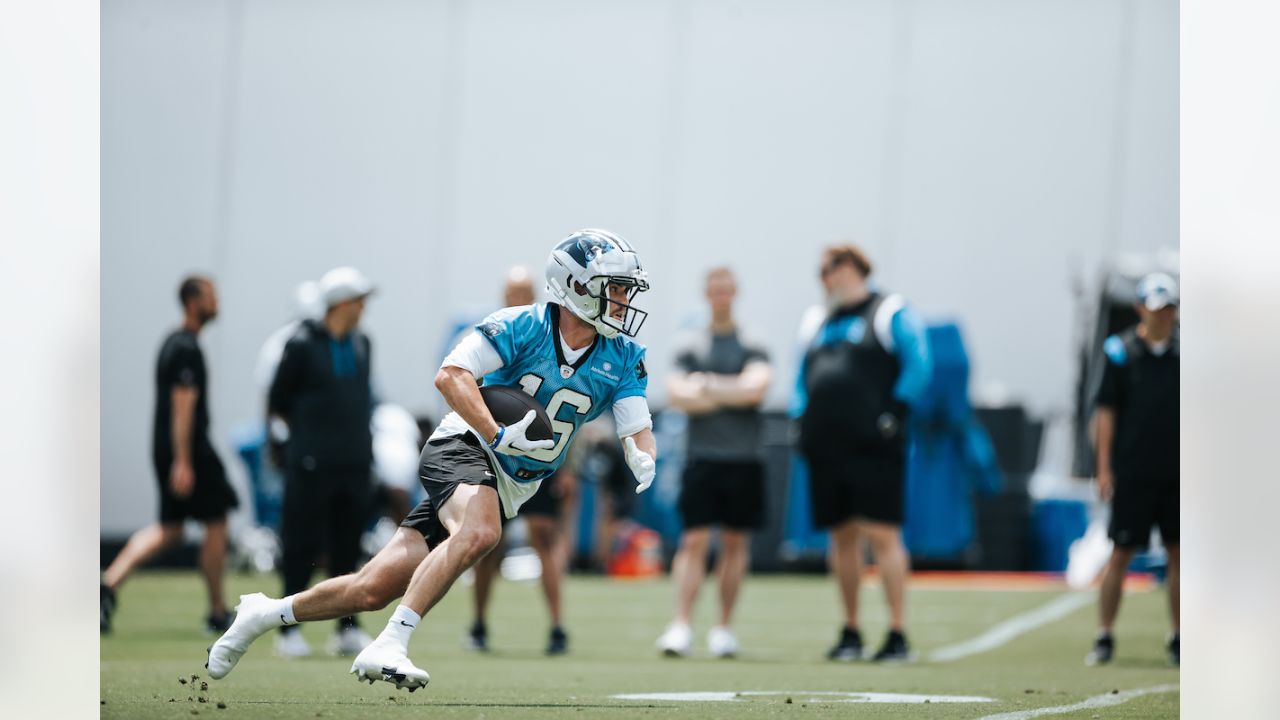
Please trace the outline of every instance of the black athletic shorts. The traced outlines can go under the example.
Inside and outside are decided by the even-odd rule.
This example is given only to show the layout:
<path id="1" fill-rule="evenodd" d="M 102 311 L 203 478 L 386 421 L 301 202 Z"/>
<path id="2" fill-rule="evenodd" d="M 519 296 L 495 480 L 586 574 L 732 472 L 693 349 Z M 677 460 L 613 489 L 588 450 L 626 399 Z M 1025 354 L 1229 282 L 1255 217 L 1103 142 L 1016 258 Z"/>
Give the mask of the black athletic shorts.
<path id="1" fill-rule="evenodd" d="M 713 526 L 721 526 L 736 530 L 758 529 L 764 525 L 765 495 L 763 465 L 758 461 L 731 461 L 693 460 L 684 469 L 678 507 L 685 529 Z"/>
<path id="2" fill-rule="evenodd" d="M 557 474 L 543 481 L 534 495 L 519 508 L 518 515 L 535 515 L 556 518 L 560 517 L 562 500 L 556 491 L 560 476 Z"/>
<path id="3" fill-rule="evenodd" d="M 195 480 L 192 493 L 183 499 L 173 494 L 170 482 L 172 459 L 167 457 L 153 457 L 153 466 L 159 486 L 159 521 L 164 524 L 179 522 L 189 518 L 199 521 L 206 521 L 224 518 L 230 510 L 238 506 L 238 498 L 227 478 L 225 470 L 218 456 L 211 451 L 207 453 L 197 453 L 192 463 Z"/>
<path id="4" fill-rule="evenodd" d="M 430 439 L 423 448 L 420 464 L 420 481 L 427 497 L 402 521 L 401 526 L 416 530 L 424 536 L 430 548 L 434 548 L 450 534 L 440 521 L 439 510 L 460 484 L 488 486 L 497 489 L 497 475 L 477 437 L 467 432 L 454 436 Z"/>
<path id="5" fill-rule="evenodd" d="M 1164 545 L 1177 545 L 1179 541 L 1180 521 L 1180 492 L 1177 478 L 1158 479 L 1130 477 L 1126 478 L 1116 477 L 1112 503 L 1109 536 L 1119 548 L 1142 548 L 1147 546 L 1153 526 L 1158 527 Z"/>
<path id="6" fill-rule="evenodd" d="M 899 452 L 871 450 L 841 455 L 808 456 L 810 479 L 810 496 L 813 525 L 818 528 L 829 528 L 853 518 L 898 525 L 903 524 L 905 500 L 904 496 L 905 456 Z"/>

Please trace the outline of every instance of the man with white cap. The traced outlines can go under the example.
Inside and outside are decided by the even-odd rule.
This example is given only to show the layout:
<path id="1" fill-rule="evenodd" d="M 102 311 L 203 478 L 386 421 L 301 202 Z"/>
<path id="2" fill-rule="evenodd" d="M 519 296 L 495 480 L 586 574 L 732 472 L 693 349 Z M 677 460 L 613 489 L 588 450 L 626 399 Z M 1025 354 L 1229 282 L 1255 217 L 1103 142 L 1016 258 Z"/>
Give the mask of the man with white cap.
<path id="1" fill-rule="evenodd" d="M 1136 326 L 1106 339 L 1103 347 L 1107 362 L 1097 397 L 1094 423 L 1099 494 L 1113 504 L 1109 532 L 1114 545 L 1100 591 L 1100 630 L 1086 661 L 1088 665 L 1109 663 L 1115 650 L 1111 630 L 1119 610 L 1124 578 L 1136 551 L 1146 546 L 1153 526 L 1158 527 L 1168 556 L 1166 582 L 1169 594 L 1171 631 L 1166 650 L 1171 663 L 1179 665 L 1179 594 L 1180 572 L 1179 531 L 1179 385 L 1178 290 L 1176 281 L 1168 275 L 1154 272 L 1138 283 L 1135 309 L 1140 319 Z"/>
<path id="2" fill-rule="evenodd" d="M 358 328 L 367 298 L 375 289 L 368 279 L 355 268 L 341 266 L 326 273 L 319 281 L 319 296 L 325 308 L 321 319 L 304 319 L 285 346 L 268 395 L 268 412 L 288 425 L 288 439 L 284 452 L 285 488 L 282 512 L 282 576 L 286 596 L 306 590 L 319 555 L 324 554 L 330 578 L 354 572 L 360 554 L 360 539 L 373 499 L 371 417 L 374 405 L 370 381 L 370 340 Z M 354 616 L 339 618 L 337 632 L 329 649 L 336 654 L 356 654 L 372 640 L 360 628 Z M 276 653 L 288 657 L 302 657 L 311 653 L 301 634 L 292 628 L 284 628 L 276 640 Z"/>

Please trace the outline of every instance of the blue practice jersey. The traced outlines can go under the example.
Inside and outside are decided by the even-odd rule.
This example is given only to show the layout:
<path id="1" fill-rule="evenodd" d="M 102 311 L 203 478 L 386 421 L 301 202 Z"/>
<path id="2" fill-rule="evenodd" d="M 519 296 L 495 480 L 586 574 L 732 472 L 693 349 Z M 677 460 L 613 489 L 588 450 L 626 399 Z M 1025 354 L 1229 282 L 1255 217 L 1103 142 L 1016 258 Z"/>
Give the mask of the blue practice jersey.
<path id="1" fill-rule="evenodd" d="M 552 448 L 533 452 L 526 456 L 494 454 L 504 472 L 518 483 L 534 483 L 552 475 L 565 459 L 570 444 L 578 429 L 622 399 L 635 396 L 645 397 L 648 375 L 644 363 L 645 347 L 624 336 L 609 338 L 597 335 L 591 347 L 574 363 L 567 363 L 563 356 L 559 337 L 557 304 L 539 304 L 499 310 L 474 327 L 489 342 L 503 361 L 503 367 L 483 377 L 485 385 L 503 385 L 520 387 L 545 407 L 553 428 L 555 444 Z"/>

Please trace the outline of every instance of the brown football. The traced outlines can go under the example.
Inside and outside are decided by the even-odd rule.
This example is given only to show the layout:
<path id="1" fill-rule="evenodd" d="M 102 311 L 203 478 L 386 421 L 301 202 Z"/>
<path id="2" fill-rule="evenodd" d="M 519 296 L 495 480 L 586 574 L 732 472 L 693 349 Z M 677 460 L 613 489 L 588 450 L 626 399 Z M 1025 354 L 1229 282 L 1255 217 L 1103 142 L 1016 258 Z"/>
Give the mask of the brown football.
<path id="1" fill-rule="evenodd" d="M 526 430 L 525 435 L 529 440 L 548 440 L 553 438 L 550 419 L 545 410 L 536 400 L 521 389 L 513 386 L 498 386 L 485 385 L 480 388 L 481 395 L 490 413 L 498 423 L 508 426 L 518 422 L 531 410 L 535 411 L 536 417 Z"/>

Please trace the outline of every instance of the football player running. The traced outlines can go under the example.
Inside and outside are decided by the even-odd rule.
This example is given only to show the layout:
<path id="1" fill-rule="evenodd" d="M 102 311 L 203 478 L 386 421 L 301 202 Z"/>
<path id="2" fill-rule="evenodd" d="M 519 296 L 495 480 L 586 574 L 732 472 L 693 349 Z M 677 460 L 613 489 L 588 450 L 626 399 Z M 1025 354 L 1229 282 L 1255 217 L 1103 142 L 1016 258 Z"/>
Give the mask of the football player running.
<path id="1" fill-rule="evenodd" d="M 650 286 L 637 254 L 627 241 L 606 230 L 589 229 L 575 232 L 554 247 L 547 261 L 546 284 L 552 302 L 504 309 L 487 317 L 449 353 L 434 382 L 452 409 L 423 448 L 420 476 L 427 498 L 406 518 L 389 544 L 356 573 L 327 580 L 303 592 L 277 600 L 258 593 L 242 596 L 235 622 L 209 650 L 208 668 L 213 679 L 225 678 L 255 639 L 278 626 L 329 619 L 384 608 L 394 599 L 402 598 L 384 630 L 355 660 L 350 671 L 363 681 L 385 681 L 413 691 L 428 684 L 429 674 L 409 660 L 407 649 L 412 632 L 458 577 L 498 544 L 501 533 L 500 513 L 511 519 L 544 479 L 554 474 L 579 428 L 611 407 L 628 464 L 638 482 L 637 493 L 647 490 L 655 476 L 656 447 L 646 393 L 645 348 L 632 340 L 648 315 L 630 303 Z M 530 440 L 525 434 L 536 413 L 504 427 L 495 421 L 482 400 L 477 383 L 482 379 L 489 384 L 519 386 L 545 407 L 553 428 L 552 440 Z"/>

